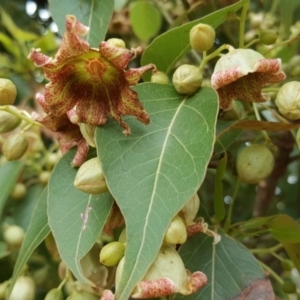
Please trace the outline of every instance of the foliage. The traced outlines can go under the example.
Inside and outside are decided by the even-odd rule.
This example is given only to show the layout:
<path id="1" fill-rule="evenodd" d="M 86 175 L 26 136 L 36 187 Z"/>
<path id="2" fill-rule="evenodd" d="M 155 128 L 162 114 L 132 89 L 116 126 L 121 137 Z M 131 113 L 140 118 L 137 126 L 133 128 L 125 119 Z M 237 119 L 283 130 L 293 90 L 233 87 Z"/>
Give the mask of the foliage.
<path id="1" fill-rule="evenodd" d="M 127 299 L 131 296 L 166 299 L 273 299 L 289 299 L 300 296 L 300 224 L 299 189 L 297 185 L 299 174 L 299 122 L 288 117 L 299 114 L 299 97 L 278 92 L 285 83 L 298 82 L 300 77 L 299 38 L 300 34 L 299 15 L 300 6 L 297 1 L 239 1 L 71 0 L 66 1 L 48 0 L 50 17 L 42 19 L 39 9 L 29 17 L 24 13 L 19 20 L 14 17 L 19 11 L 5 0 L 0 9 L 0 112 L 20 120 L 13 128 L 1 120 L 0 193 L 1 233 L 0 240 L 0 279 L 0 299 L 8 299 L 13 289 L 17 289 L 24 277 L 34 278 L 30 288 L 36 291 L 36 299 L 44 299 L 50 291 L 63 292 L 63 298 L 80 296 L 93 299 Z M 266 166 L 266 161 L 257 161 L 263 168 L 273 170 L 262 180 L 249 163 L 237 173 L 235 164 L 241 149 L 252 144 L 263 144 L 274 159 L 274 165 Z M 190 31 L 199 22 L 211 26 L 216 34 L 212 49 L 201 52 L 192 49 Z M 82 192 L 74 182 L 83 161 L 98 157 L 100 164 L 79 174 L 96 174 Z M 18 152 L 21 146 L 7 145 L 8 138 L 13 133 L 24 135 L 26 143 L 21 145 L 27 152 L 17 161 L 8 161 L 9 157 L 2 149 Z M 173 257 L 165 255 L 166 266 L 157 266 L 156 260 L 164 251 L 167 237 L 172 245 Z M 115 266 L 105 266 L 99 255 L 102 250 L 114 257 Z M 85 193 L 90 185 L 99 185 L 106 184 L 103 194 Z M 178 71 L 173 83 L 173 73 L 184 65 L 192 65 L 196 75 Z M 17 88 L 17 96 L 11 88 L 7 90 L 1 78 L 10 79 Z M 117 241 L 121 242 L 124 253 L 105 246 Z M 183 268 L 168 271 L 170 260 Z M 250 172 L 255 184 L 246 184 L 245 176 Z M 91 106 L 79 114 L 78 106 L 85 103 Z M 16 236 L 6 233 L 17 224 Z M 229 54 L 237 51 L 240 56 L 232 61 Z M 281 110 L 277 102 L 290 104 Z M 91 52 L 94 67 L 88 67 Z M 93 113 L 93 122 L 83 118 Z M 102 99 L 94 99 L 101 88 Z M 22 11 L 26 1 L 18 0 Z M 51 31 L 56 23 L 60 32 Z M 61 87 L 62 77 L 67 84 Z M 74 165 L 74 157 L 81 158 Z"/>

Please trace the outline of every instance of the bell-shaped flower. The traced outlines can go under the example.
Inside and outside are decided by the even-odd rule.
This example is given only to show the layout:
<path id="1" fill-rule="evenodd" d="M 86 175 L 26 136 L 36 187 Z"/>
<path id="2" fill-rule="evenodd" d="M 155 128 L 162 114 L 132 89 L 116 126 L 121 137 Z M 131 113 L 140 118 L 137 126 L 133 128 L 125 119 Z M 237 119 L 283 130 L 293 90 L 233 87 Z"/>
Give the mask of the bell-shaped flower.
<path id="1" fill-rule="evenodd" d="M 230 51 L 219 59 L 215 66 L 214 72 L 211 79 L 211 85 L 218 92 L 220 107 L 225 111 L 230 110 L 231 106 L 233 100 L 240 100 L 250 102 L 264 102 L 269 100 L 269 95 L 261 93 L 261 90 L 265 85 L 277 83 L 283 81 L 286 77 L 285 73 L 281 71 L 281 59 L 266 59 L 259 53 L 250 49 L 235 49 Z"/>
<path id="2" fill-rule="evenodd" d="M 80 37 L 88 32 L 89 28 L 80 23 L 73 15 L 66 16 L 66 31 L 64 35 L 59 49 L 54 58 L 41 53 L 39 49 L 32 49 L 28 57 L 34 62 L 37 67 L 42 67 L 46 78 L 50 81 L 45 88 L 45 93 L 43 97 L 39 95 L 37 99 L 42 105 L 47 115 L 47 119 L 43 124 L 48 125 L 52 121 L 56 124 L 55 127 L 60 123 L 57 119 L 63 118 L 69 111 L 73 111 L 71 122 L 76 124 L 85 123 L 93 126 L 97 126 L 105 124 L 108 116 L 114 118 L 124 129 L 124 135 L 130 135 L 130 126 L 122 120 L 122 115 L 131 115 L 136 117 L 140 121 L 145 124 L 149 124 L 149 116 L 139 101 L 137 93 L 130 88 L 130 86 L 137 84 L 144 72 L 155 69 L 155 65 L 151 64 L 138 68 L 125 70 L 129 62 L 142 52 L 140 47 L 130 50 L 116 46 L 108 42 L 101 42 L 98 49 L 91 48 L 87 42 Z M 62 134 L 67 134 L 65 129 Z"/>

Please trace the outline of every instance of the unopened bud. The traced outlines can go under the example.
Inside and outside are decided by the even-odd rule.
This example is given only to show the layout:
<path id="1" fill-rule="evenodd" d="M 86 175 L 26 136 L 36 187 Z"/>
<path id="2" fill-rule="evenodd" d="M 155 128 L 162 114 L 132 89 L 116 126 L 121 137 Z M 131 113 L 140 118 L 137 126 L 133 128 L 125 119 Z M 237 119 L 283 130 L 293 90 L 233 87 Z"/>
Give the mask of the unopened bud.
<path id="1" fill-rule="evenodd" d="M 164 243 L 172 245 L 181 244 L 185 243 L 187 238 L 187 232 L 186 227 L 182 219 L 182 218 L 177 215 L 172 219 L 172 220 L 165 234 L 164 239 Z"/>
<path id="2" fill-rule="evenodd" d="M 2 78 L 0 78 L 0 105 L 10 105 L 14 103 L 17 93 L 16 87 L 11 80 Z"/>
<path id="3" fill-rule="evenodd" d="M 215 40 L 215 31 L 210 25 L 204 24 L 197 24 L 191 29 L 189 34 L 191 47 L 195 50 L 201 52 L 209 50 L 213 45 Z"/>
<path id="4" fill-rule="evenodd" d="M 44 185 L 48 184 L 51 174 L 51 172 L 47 171 L 42 171 L 41 173 L 40 171 L 39 178 L 40 183 L 44 184 Z"/>
<path id="5" fill-rule="evenodd" d="M 0 299 L 5 299 L 7 289 L 8 289 L 10 282 L 9 280 L 6 281 L 1 283 L 0 286 Z"/>
<path id="6" fill-rule="evenodd" d="M 125 245 L 124 243 L 116 242 L 111 242 L 103 247 L 100 252 L 100 262 L 104 265 L 108 267 L 114 266 L 117 265 L 124 255 L 125 251 Z"/>
<path id="7" fill-rule="evenodd" d="M 54 288 L 50 290 L 47 294 L 44 300 L 63 300 L 63 294 L 61 290 L 62 289 L 56 288 Z"/>
<path id="8" fill-rule="evenodd" d="M 80 130 L 82 134 L 86 141 L 89 145 L 90 146 L 94 148 L 96 147 L 95 139 L 94 135 L 95 135 L 96 126 L 88 125 L 90 124 L 81 123 L 80 126 Z"/>
<path id="9" fill-rule="evenodd" d="M 48 235 L 45 240 L 45 245 L 50 254 L 54 257 L 58 257 L 60 256 L 59 253 L 56 243 L 56 242 L 52 233 L 48 234 Z"/>
<path id="10" fill-rule="evenodd" d="M 100 194 L 105 192 L 109 190 L 108 189 L 100 161 L 99 162 L 98 156 L 87 161 L 83 164 L 82 164 L 77 173 L 75 178 L 74 185 L 77 188 L 82 191 L 86 193 L 93 194 Z"/>
<path id="11" fill-rule="evenodd" d="M 279 90 L 277 94 L 275 102 L 281 114 L 287 118 L 293 120 L 300 119 L 300 82 L 296 81 L 290 81 L 282 86 Z"/>
<path id="12" fill-rule="evenodd" d="M 26 186 L 22 183 L 16 183 L 14 188 L 10 195 L 13 199 L 18 200 L 19 200 L 23 199 L 26 193 Z"/>
<path id="13" fill-rule="evenodd" d="M 5 133 L 9 132 L 13 130 L 18 126 L 20 125 L 21 121 L 21 119 L 20 119 L 14 115 L 11 114 L 5 111 L 0 111 L 0 133 Z"/>
<path id="14" fill-rule="evenodd" d="M 28 142 L 23 132 L 17 132 L 13 133 L 7 137 L 3 144 L 3 154 L 8 161 L 12 161 L 20 159 L 25 153 L 27 150 L 28 146 Z"/>
<path id="15" fill-rule="evenodd" d="M 200 201 L 199 197 L 197 193 L 195 193 L 188 201 L 183 207 L 181 210 L 181 213 L 187 225 L 188 225 L 192 224 L 197 215 L 200 205 Z"/>
<path id="16" fill-rule="evenodd" d="M 259 38 L 260 42 L 265 45 L 271 45 L 275 43 L 277 39 L 277 35 L 275 31 L 273 30 L 265 30 L 260 34 Z"/>
<path id="17" fill-rule="evenodd" d="M 165 84 L 169 84 L 169 79 L 167 75 L 163 72 L 159 71 L 155 72 L 154 71 L 151 77 L 151 82 L 154 83 Z"/>
<path id="18" fill-rule="evenodd" d="M 6 242 L 9 247 L 18 248 L 21 246 L 25 236 L 25 232 L 23 228 L 19 226 L 15 225 L 11 225 L 4 229 L 3 237 L 5 242 Z"/>
<path id="19" fill-rule="evenodd" d="M 14 286 L 12 290 L 12 292 L 9 298 L 9 300 L 34 300 L 35 298 L 35 284 L 32 278 L 26 276 L 23 276 L 19 277 Z"/>
<path id="20" fill-rule="evenodd" d="M 193 93 L 197 91 L 201 86 L 203 77 L 201 73 L 197 67 L 192 65 L 189 65 L 185 64 L 177 68 L 173 75 L 173 83 L 175 88 L 178 93 L 185 94 Z"/>
<path id="21" fill-rule="evenodd" d="M 258 144 L 254 144 L 245 148 L 238 154 L 236 167 L 238 175 L 241 181 L 248 184 L 255 184 L 269 176 L 272 171 L 274 167 L 274 157 L 272 153 L 266 146 Z"/>
<path id="22" fill-rule="evenodd" d="M 111 44 L 117 47 L 124 48 L 126 48 L 126 46 L 125 42 L 121 39 L 115 38 L 111 38 L 107 40 L 107 43 Z"/>

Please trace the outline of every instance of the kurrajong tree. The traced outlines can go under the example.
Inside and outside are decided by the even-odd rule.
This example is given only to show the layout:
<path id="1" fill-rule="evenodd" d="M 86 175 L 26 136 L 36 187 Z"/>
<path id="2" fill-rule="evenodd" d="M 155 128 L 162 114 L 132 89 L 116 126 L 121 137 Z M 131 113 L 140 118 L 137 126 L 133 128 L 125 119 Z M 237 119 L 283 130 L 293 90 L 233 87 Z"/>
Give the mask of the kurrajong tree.
<path id="1" fill-rule="evenodd" d="M 300 27 L 296 12 L 300 7 L 297 1 L 175 1 L 48 0 L 53 24 L 29 22 L 24 30 L 9 3 L 0 8 L 1 23 L 0 46 L 0 131 L 1 135 L 0 206 L 2 232 L 0 246 L 0 264 L 1 268 L 0 299 L 77 299 L 126 300 L 130 298 L 250 300 L 295 299 L 300 297 L 300 259 L 299 188 L 295 188 L 299 173 L 300 66 L 299 45 Z M 51 32 L 55 23 L 60 33 Z"/>

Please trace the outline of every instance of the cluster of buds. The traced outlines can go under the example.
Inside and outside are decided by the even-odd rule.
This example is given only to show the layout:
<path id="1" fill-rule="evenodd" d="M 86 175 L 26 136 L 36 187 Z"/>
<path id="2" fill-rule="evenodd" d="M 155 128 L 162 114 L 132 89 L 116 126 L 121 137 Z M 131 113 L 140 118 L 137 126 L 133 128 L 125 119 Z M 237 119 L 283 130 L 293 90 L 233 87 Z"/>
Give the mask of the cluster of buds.
<path id="1" fill-rule="evenodd" d="M 0 78 L 0 105 L 3 105 L 2 109 L 4 110 L 0 109 L 0 134 L 10 133 L 5 139 L 3 143 L 2 150 L 4 156 L 8 161 L 12 161 L 20 159 L 24 155 L 28 148 L 28 142 L 24 132 L 20 131 L 11 132 L 18 128 L 21 123 L 21 118 L 18 117 L 19 111 L 16 107 L 12 106 L 15 100 L 17 92 L 14 84 L 8 79 Z"/>
<path id="2" fill-rule="evenodd" d="M 198 232 L 202 232 L 214 237 L 215 243 L 219 241 L 220 237 L 209 229 L 207 224 L 202 218 L 195 219 L 200 206 L 200 200 L 197 194 L 194 194 L 175 217 L 171 221 L 165 233 L 163 244 L 153 263 L 152 263 L 143 279 L 137 284 L 131 294 L 131 298 L 151 298 L 167 296 L 176 293 L 180 293 L 184 295 L 192 294 L 202 288 L 207 282 L 207 278 L 205 274 L 199 271 L 192 273 L 184 268 L 184 264 L 175 246 L 186 242 L 188 236 Z M 117 290 L 121 279 L 125 261 L 126 235 L 126 227 L 120 235 L 118 241 L 109 243 L 101 249 L 100 256 L 100 262 L 108 267 L 117 265 L 115 284 Z M 101 300 L 113 300 L 115 295 L 109 290 L 104 290 Z"/>

